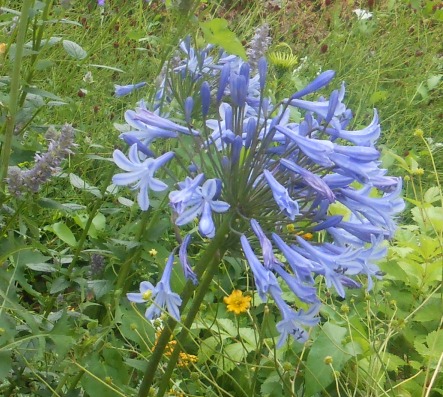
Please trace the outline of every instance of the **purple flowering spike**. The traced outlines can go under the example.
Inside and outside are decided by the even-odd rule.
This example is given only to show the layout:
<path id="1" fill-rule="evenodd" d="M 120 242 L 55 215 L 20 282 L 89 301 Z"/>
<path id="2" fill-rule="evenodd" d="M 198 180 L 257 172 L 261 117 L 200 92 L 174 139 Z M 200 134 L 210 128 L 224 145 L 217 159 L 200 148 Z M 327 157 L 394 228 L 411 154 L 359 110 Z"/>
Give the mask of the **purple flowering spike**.
<path id="1" fill-rule="evenodd" d="M 104 6 L 105 4 L 105 0 L 97 0 L 97 5 L 100 6 Z"/>
<path id="2" fill-rule="evenodd" d="M 267 62 L 265 58 L 263 57 L 261 58 L 260 58 L 258 62 L 259 82 L 260 86 L 260 90 L 263 91 L 264 88 L 266 83 L 267 69 Z"/>
<path id="3" fill-rule="evenodd" d="M 224 95 L 226 87 L 229 82 L 229 80 L 231 72 L 230 63 L 228 62 L 223 65 L 221 72 L 218 89 L 216 97 L 217 102 L 220 102 Z"/>
<path id="4" fill-rule="evenodd" d="M 323 180 L 323 179 L 311 172 L 299 166 L 293 162 L 286 159 L 281 159 L 280 162 L 283 166 L 300 175 L 307 184 L 316 191 L 324 198 L 328 200 L 332 204 L 335 200 L 335 196 L 333 192 L 329 187 Z"/>
<path id="5" fill-rule="evenodd" d="M 259 240 L 260 245 L 262 249 L 263 259 L 263 263 L 266 269 L 270 270 L 283 266 L 275 257 L 273 250 L 271 241 L 267 238 L 259 224 L 255 219 L 251 219 L 250 223 L 253 230 Z"/>
<path id="6" fill-rule="evenodd" d="M 135 90 L 140 88 L 146 85 L 146 82 L 139 82 L 141 83 L 127 85 L 123 86 L 117 85 L 113 86 L 115 87 L 115 96 L 117 97 L 121 97 L 127 95 L 131 93 Z"/>
<path id="7" fill-rule="evenodd" d="M 206 117 L 209 111 L 211 98 L 210 89 L 209 83 L 205 81 L 205 82 L 202 83 L 200 94 L 201 92 L 202 109 L 202 113 L 203 117 Z"/>
<path id="8" fill-rule="evenodd" d="M 193 110 L 194 102 L 194 101 L 192 97 L 187 97 L 184 104 L 184 108 L 185 120 L 189 125 L 191 122 L 191 115 Z"/>
<path id="9" fill-rule="evenodd" d="M 301 90 L 292 95 L 290 99 L 297 99 L 316 91 L 322 88 L 328 84 L 335 76 L 335 71 L 331 70 L 329 70 L 322 73 L 315 79 L 304 88 Z"/>
<path id="10" fill-rule="evenodd" d="M 133 189 L 140 189 L 137 198 L 140 208 L 145 212 L 149 207 L 149 201 L 148 190 L 159 191 L 165 190 L 168 186 L 163 182 L 153 177 L 155 172 L 174 157 L 174 152 L 168 152 L 155 159 L 149 157 L 143 161 L 139 159 L 137 144 L 133 144 L 130 149 L 128 158 L 119 150 L 115 150 L 113 154 L 113 159 L 117 166 L 128 173 L 115 174 L 112 180 L 115 185 L 124 186 L 132 185 Z"/>
<path id="11" fill-rule="evenodd" d="M 179 308 L 182 302 L 180 296 L 172 291 L 170 287 L 170 280 L 174 257 L 172 253 L 169 257 L 161 279 L 155 287 L 149 282 L 142 282 L 140 285 L 140 293 L 128 293 L 127 297 L 131 302 L 140 303 L 147 302 L 153 300 L 152 304 L 146 309 L 145 316 L 149 321 L 159 317 L 164 309 L 166 308 L 171 317 L 180 322 L 180 317 Z"/>
<path id="12" fill-rule="evenodd" d="M 282 298 L 281 295 L 275 294 L 273 297 L 283 317 L 281 321 L 276 326 L 280 334 L 279 340 L 277 344 L 277 348 L 281 348 L 290 335 L 298 342 L 302 343 L 306 342 L 308 338 L 308 334 L 304 328 L 305 327 L 314 327 L 319 321 L 320 318 L 316 317 L 322 304 L 313 304 L 307 312 L 301 309 L 297 312 L 290 308 Z"/>
<path id="13" fill-rule="evenodd" d="M 295 216 L 299 214 L 299 207 L 297 202 L 291 199 L 287 190 L 284 186 L 280 184 L 268 170 L 264 170 L 263 173 L 273 194 L 274 199 L 279 207 L 289 218 L 289 219 L 294 220 Z"/>
<path id="14" fill-rule="evenodd" d="M 197 277 L 196 275 L 189 264 L 188 260 L 187 249 L 191 240 L 191 235 L 188 234 L 183 240 L 179 250 L 179 257 L 183 270 L 185 278 L 192 281 L 191 282 L 195 285 L 199 284 L 198 283 Z"/>
<path id="15" fill-rule="evenodd" d="M 263 302 L 267 302 L 267 294 L 272 293 L 281 294 L 281 289 L 274 274 L 270 271 L 265 268 L 260 262 L 254 253 L 246 237 L 243 234 L 240 239 L 243 251 L 251 269 L 254 276 L 255 284 L 260 298 Z"/>

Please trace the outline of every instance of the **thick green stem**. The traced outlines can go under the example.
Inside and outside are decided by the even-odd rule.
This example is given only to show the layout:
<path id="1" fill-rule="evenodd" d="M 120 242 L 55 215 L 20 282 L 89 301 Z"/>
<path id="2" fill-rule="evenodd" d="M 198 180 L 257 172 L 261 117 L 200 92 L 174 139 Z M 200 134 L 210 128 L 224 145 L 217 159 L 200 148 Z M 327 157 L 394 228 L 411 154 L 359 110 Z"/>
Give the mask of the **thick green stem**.
<path id="1" fill-rule="evenodd" d="M 227 216 L 224 221 L 220 226 L 215 236 L 201 257 L 195 268 L 196 273 L 199 277 L 205 271 L 200 283 L 196 288 L 189 280 L 181 294 L 182 300 L 181 311 L 185 308 L 192 295 L 195 290 L 197 291 L 195 296 L 189 313 L 184 322 L 184 328 L 180 335 L 181 338 L 179 342 L 184 340 L 187 335 L 187 331 L 193 322 L 210 283 L 218 268 L 219 262 L 222 255 L 226 250 L 226 243 L 230 228 L 231 217 Z M 175 320 L 170 318 L 158 339 L 157 339 L 155 348 L 149 361 L 139 391 L 139 397 L 147 397 L 151 386 L 155 377 L 156 371 L 173 331 L 177 324 Z M 170 364 L 167 369 L 171 366 L 171 374 L 179 354 L 181 344 L 177 342 L 177 346 L 170 359 Z M 165 374 L 161 382 L 161 388 L 166 389 L 169 382 L 170 375 Z M 175 362 L 171 364 L 175 353 Z M 161 396 L 161 394 L 156 395 Z"/>
<path id="2" fill-rule="evenodd" d="M 196 291 L 192 304 L 186 317 L 183 323 L 183 327 L 180 333 L 176 339 L 177 343 L 172 354 L 171 355 L 165 372 L 159 385 L 159 389 L 157 393 L 157 397 L 162 397 L 169 388 L 169 381 L 178 359 L 182 348 L 185 343 L 194 320 L 198 313 L 205 296 L 212 281 L 218 270 L 220 260 L 226 249 L 223 252 L 219 251 L 217 255 L 210 262 Z"/>
<path id="3" fill-rule="evenodd" d="M 9 113 L 6 119 L 6 123 L 0 161 L 0 192 L 4 192 L 4 184 L 8 169 L 16 117 L 18 110 L 18 103 L 21 78 L 21 65 L 28 22 L 29 13 L 31 8 L 32 0 L 24 0 L 22 6 L 21 14 L 18 29 L 12 73 L 9 98 Z"/>

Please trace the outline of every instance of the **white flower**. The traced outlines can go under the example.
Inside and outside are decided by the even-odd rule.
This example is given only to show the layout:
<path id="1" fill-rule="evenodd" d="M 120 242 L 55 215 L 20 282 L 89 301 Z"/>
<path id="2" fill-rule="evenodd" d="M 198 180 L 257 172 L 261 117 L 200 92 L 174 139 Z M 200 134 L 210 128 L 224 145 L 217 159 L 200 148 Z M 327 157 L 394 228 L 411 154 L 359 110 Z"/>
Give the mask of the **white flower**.
<path id="1" fill-rule="evenodd" d="M 366 10 L 360 9 L 356 9 L 352 11 L 358 16 L 356 17 L 360 20 L 366 20 L 372 18 L 373 15 L 374 14 Z"/>

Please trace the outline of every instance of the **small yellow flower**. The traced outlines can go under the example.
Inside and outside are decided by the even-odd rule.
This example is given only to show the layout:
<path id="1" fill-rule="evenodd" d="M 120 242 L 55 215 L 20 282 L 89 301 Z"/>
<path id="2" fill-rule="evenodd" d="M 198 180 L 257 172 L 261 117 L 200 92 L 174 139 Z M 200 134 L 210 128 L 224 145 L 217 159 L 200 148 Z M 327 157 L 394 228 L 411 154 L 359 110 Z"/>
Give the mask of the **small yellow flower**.
<path id="1" fill-rule="evenodd" d="M 224 298 L 224 302 L 227 306 L 227 310 L 233 312 L 238 315 L 245 312 L 249 309 L 250 305 L 251 297 L 249 296 L 243 296 L 242 291 L 238 290 L 234 290 L 230 295 Z"/>
<path id="2" fill-rule="evenodd" d="M 295 225 L 293 224 L 288 224 L 287 223 L 286 228 L 289 233 L 293 233 L 295 230 Z"/>
<path id="3" fill-rule="evenodd" d="M 151 256 L 154 257 L 158 254 L 158 251 L 157 250 L 153 248 L 154 249 L 152 249 L 148 251 Z"/>
<path id="4" fill-rule="evenodd" d="M 0 54 L 4 54 L 6 51 L 7 46 L 6 43 L 0 43 Z"/>
<path id="5" fill-rule="evenodd" d="M 424 134 L 423 130 L 418 128 L 416 130 L 415 128 L 414 135 L 420 138 L 422 138 Z"/>
<path id="6" fill-rule="evenodd" d="M 313 236 L 313 234 L 308 232 L 308 233 L 303 234 L 302 237 L 306 240 L 312 240 Z"/>

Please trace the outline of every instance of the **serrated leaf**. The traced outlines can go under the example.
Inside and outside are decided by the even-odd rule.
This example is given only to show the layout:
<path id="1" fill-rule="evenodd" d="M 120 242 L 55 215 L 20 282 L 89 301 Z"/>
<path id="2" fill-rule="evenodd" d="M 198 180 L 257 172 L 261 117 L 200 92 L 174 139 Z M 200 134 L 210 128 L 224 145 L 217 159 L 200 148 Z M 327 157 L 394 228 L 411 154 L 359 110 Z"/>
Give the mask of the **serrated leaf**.
<path id="1" fill-rule="evenodd" d="M 87 52 L 78 44 L 72 41 L 68 40 L 63 40 L 63 47 L 68 54 L 72 57 L 77 60 L 81 60 L 86 58 L 87 54 Z"/>
<path id="2" fill-rule="evenodd" d="M 221 332 L 223 332 L 232 337 L 235 337 L 237 334 L 237 328 L 233 322 L 233 321 L 223 318 L 219 318 L 221 319 L 217 319 L 217 323 L 222 330 Z"/>
<path id="3" fill-rule="evenodd" d="M 50 290 L 50 293 L 53 294 L 58 293 L 69 287 L 70 283 L 69 281 L 64 278 L 66 277 L 60 276 L 52 282 Z"/>
<path id="4" fill-rule="evenodd" d="M 424 201 L 431 204 L 436 201 L 437 201 L 441 200 L 442 194 L 442 193 L 438 187 L 434 186 L 433 186 L 426 191 L 424 195 Z"/>

